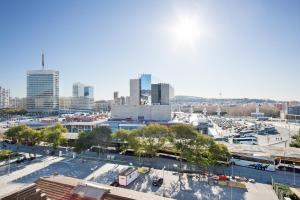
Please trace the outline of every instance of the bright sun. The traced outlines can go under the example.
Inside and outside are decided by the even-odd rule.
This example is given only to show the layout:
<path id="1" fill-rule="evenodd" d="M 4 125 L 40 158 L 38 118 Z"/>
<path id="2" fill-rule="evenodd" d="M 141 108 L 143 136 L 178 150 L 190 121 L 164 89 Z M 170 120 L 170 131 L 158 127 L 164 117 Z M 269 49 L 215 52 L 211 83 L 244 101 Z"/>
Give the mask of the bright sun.
<path id="1" fill-rule="evenodd" d="M 180 16 L 177 21 L 173 26 L 171 29 L 172 34 L 177 45 L 182 46 L 194 46 L 201 34 L 199 24 L 196 17 L 188 16 Z"/>

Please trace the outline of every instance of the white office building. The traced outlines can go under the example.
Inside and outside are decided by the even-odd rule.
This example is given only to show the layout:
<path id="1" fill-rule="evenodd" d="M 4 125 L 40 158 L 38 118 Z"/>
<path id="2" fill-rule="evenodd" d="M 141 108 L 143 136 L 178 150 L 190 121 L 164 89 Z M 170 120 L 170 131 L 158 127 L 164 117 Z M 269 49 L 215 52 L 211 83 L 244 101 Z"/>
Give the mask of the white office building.
<path id="1" fill-rule="evenodd" d="M 10 90 L 8 89 L 6 89 L 0 86 L 0 109 L 7 108 L 10 106 Z"/>
<path id="2" fill-rule="evenodd" d="M 79 110 L 83 110 L 81 111 L 88 110 L 92 110 L 94 107 L 94 88 L 91 86 L 86 86 L 83 84 L 78 82 L 73 84 L 73 90 L 72 105 L 72 109 Z"/>
<path id="3" fill-rule="evenodd" d="M 169 84 L 160 83 L 158 84 L 151 84 L 151 74 L 143 74 L 137 79 L 130 79 L 130 105 L 113 105 L 111 109 L 111 119 L 128 119 L 142 121 L 167 121 L 171 120 L 172 116 L 170 101 L 174 96 L 174 91 L 173 87 Z"/>
<path id="4" fill-rule="evenodd" d="M 126 119 L 142 121 L 170 121 L 172 118 L 171 105 L 113 105 L 111 109 L 111 118 L 114 119 Z"/>
<path id="5" fill-rule="evenodd" d="M 72 98 L 70 97 L 60 97 L 59 100 L 59 106 L 60 110 L 66 110 L 71 109 L 72 103 Z"/>
<path id="6" fill-rule="evenodd" d="M 58 112 L 59 108 L 59 72 L 54 70 L 31 70 L 27 72 L 27 111 L 33 113 L 54 113 Z"/>
<path id="7" fill-rule="evenodd" d="M 10 104 L 9 102 L 10 106 L 8 107 L 15 109 L 26 109 L 26 98 L 20 98 L 16 97 L 14 98 L 10 98 Z"/>
<path id="8" fill-rule="evenodd" d="M 73 85 L 73 97 L 83 97 L 84 95 L 84 84 L 83 84 L 79 82 L 75 83 Z"/>
<path id="9" fill-rule="evenodd" d="M 140 79 L 130 79 L 130 105 L 140 105 Z"/>

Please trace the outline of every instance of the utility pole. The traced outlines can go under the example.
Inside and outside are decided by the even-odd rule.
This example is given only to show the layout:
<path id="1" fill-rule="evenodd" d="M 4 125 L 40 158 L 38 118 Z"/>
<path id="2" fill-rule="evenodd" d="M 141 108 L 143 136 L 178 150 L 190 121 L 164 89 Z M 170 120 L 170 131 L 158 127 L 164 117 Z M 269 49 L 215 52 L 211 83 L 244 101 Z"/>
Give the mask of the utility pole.
<path id="1" fill-rule="evenodd" d="M 294 175 L 294 186 L 296 186 L 295 172 L 295 163 L 293 163 L 293 167 Z"/>
<path id="2" fill-rule="evenodd" d="M 165 165 L 162 170 L 163 170 L 163 198 L 165 195 L 165 182 L 164 177 Z"/>
<path id="3" fill-rule="evenodd" d="M 233 177 L 233 164 L 231 164 L 231 177 L 230 181 L 232 181 Z M 232 200 L 232 196 L 233 198 L 232 193 L 232 186 L 233 188 L 232 183 L 230 189 L 231 187 L 231 200 Z"/>
<path id="4" fill-rule="evenodd" d="M 10 153 L 9 155 L 9 160 L 8 171 L 8 175 L 10 175 Z"/>
<path id="5" fill-rule="evenodd" d="M 42 69 L 44 70 L 45 63 L 44 62 L 44 53 L 42 53 Z"/>

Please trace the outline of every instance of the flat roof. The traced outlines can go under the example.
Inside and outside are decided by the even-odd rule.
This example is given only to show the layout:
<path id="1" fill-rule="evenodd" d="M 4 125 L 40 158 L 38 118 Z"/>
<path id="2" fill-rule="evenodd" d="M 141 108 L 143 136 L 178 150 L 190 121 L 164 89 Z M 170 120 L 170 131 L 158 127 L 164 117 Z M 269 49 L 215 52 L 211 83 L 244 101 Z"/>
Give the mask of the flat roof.
<path id="1" fill-rule="evenodd" d="M 127 123 L 129 124 L 119 124 L 119 126 L 128 127 L 137 126 L 142 127 L 143 126 L 147 126 L 144 124 L 133 124 Z"/>
<path id="2" fill-rule="evenodd" d="M 48 74 L 59 73 L 59 71 L 55 70 L 45 69 L 47 70 L 29 70 L 28 69 L 27 74 L 33 75 L 31 74 Z"/>
<path id="3" fill-rule="evenodd" d="M 128 168 L 127 168 L 120 173 L 119 175 L 123 176 L 127 176 L 137 170 L 138 169 L 134 167 L 130 167 Z"/>
<path id="4" fill-rule="evenodd" d="M 72 122 L 63 122 L 63 125 L 71 125 L 75 126 L 79 125 L 77 126 L 83 125 L 88 126 L 92 126 L 100 124 L 106 121 L 107 120 L 98 120 L 96 121 L 80 122 L 74 122 L 76 121 Z"/>

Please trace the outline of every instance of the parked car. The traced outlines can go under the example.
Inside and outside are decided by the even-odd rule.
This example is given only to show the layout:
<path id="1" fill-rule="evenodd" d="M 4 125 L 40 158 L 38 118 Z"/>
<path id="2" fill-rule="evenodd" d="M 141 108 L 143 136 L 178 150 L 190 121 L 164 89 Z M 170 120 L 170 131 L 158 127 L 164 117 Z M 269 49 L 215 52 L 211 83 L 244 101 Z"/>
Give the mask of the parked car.
<path id="1" fill-rule="evenodd" d="M 160 187 L 163 183 L 163 178 L 154 178 L 152 182 L 152 185 L 156 187 Z"/>
<path id="2" fill-rule="evenodd" d="M 119 182 L 116 181 L 111 184 L 110 185 L 110 186 L 119 187 L 120 186 Z"/>

